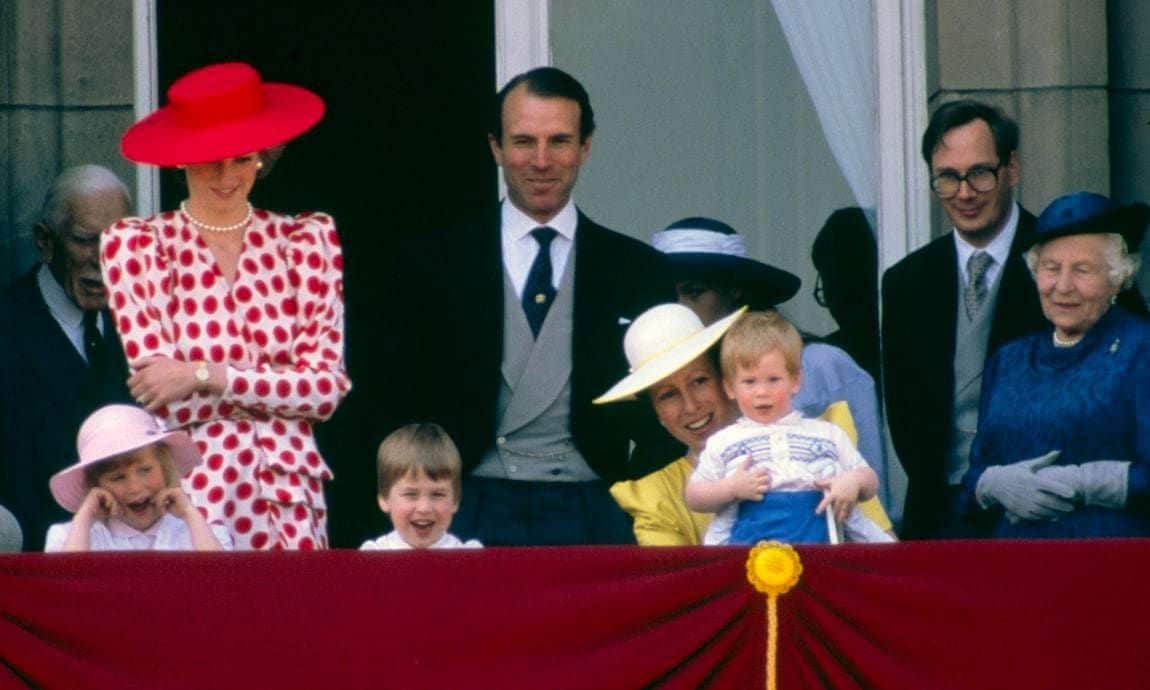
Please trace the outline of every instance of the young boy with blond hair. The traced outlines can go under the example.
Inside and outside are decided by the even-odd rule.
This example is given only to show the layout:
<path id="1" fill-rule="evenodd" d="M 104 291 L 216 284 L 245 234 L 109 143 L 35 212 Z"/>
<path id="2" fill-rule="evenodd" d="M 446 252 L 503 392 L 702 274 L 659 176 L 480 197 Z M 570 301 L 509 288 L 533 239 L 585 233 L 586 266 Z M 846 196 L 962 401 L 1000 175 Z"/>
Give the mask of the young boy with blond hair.
<path id="1" fill-rule="evenodd" d="M 722 341 L 720 356 L 724 390 L 737 404 L 742 415 L 735 423 L 715 433 L 707 442 L 685 490 L 685 501 L 693 511 L 718 513 L 704 536 L 704 544 L 754 543 L 763 538 L 792 542 L 828 542 L 830 534 L 822 513 L 828 509 L 843 526 L 846 538 L 853 541 L 891 541 L 890 537 L 857 509 L 856 502 L 874 497 L 878 479 L 841 428 L 821 420 L 805 418 L 791 408 L 791 400 L 801 386 L 801 337 L 793 325 L 774 311 L 745 313 L 729 330 Z"/>
<path id="2" fill-rule="evenodd" d="M 441 548 L 470 548 L 483 546 L 476 540 L 462 541 L 447 531 L 458 508 L 461 494 L 461 460 L 457 447 L 442 427 L 433 423 L 415 423 L 399 428 L 384 439 L 377 452 L 378 502 L 381 510 L 390 516 L 394 530 L 380 537 L 363 543 L 359 550 Z"/>

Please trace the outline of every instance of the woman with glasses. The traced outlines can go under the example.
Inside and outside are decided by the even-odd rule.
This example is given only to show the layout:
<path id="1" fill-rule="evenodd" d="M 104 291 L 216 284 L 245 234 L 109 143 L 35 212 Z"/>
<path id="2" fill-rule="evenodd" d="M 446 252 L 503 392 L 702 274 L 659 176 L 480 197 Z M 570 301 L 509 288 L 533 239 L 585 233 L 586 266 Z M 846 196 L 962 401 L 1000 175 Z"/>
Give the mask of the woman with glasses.
<path id="1" fill-rule="evenodd" d="M 797 276 L 749 257 L 744 237 L 727 224 L 706 217 L 690 217 L 677 221 L 653 236 L 652 245 L 667 255 L 676 284 L 680 304 L 690 307 L 707 326 L 745 305 L 754 310 L 770 309 L 793 297 L 802 283 Z M 875 380 L 843 350 L 804 335 L 802 358 L 803 385 L 792 401 L 795 408 L 808 417 L 818 417 L 834 402 L 846 401 L 858 432 L 858 449 L 879 476 L 881 498 L 886 501 L 886 465 L 881 438 Z"/>
<path id="2" fill-rule="evenodd" d="M 1130 250 L 1138 248 L 1150 219 L 1150 208 L 1145 203 L 1122 206 L 1099 194 L 1080 192 L 1060 196 L 1043 212 L 1024 258 L 1035 280 L 1047 327 L 1002 346 L 988 363 L 984 373 L 978 429 L 963 486 L 964 506 L 992 536 L 1014 538 L 1061 538 L 1150 535 L 1150 365 L 1150 323 L 1117 305 L 1119 292 L 1130 285 L 1140 263 Z"/>

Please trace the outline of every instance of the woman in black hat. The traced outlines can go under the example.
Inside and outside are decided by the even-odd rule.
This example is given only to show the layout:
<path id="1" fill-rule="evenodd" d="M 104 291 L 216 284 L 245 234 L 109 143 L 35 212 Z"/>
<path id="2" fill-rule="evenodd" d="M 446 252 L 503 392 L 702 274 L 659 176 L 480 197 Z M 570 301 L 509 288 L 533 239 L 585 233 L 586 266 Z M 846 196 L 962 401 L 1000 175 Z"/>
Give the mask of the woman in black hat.
<path id="1" fill-rule="evenodd" d="M 706 217 L 689 217 L 675 222 L 653 236 L 652 245 L 667 255 L 676 283 L 680 303 L 690 307 L 707 326 L 747 304 L 752 310 L 770 309 L 794 296 L 802 284 L 798 276 L 748 257 L 744 237 L 727 224 Z M 881 439 L 877 397 L 874 379 L 841 349 L 825 343 L 806 342 L 802 354 L 803 385 L 791 404 L 807 417 L 818 417 L 833 403 L 843 400 L 847 402 L 857 430 L 859 451 L 879 476 L 881 497 L 886 497 L 886 468 Z"/>
<path id="2" fill-rule="evenodd" d="M 1150 363 L 1150 323 L 1114 305 L 1117 295 L 1137 271 L 1138 260 L 1128 252 L 1142 241 L 1150 211 L 1145 204 L 1121 206 L 1098 194 L 1080 192 L 1065 195 L 1052 202 L 1038 219 L 1035 242 L 1025 256 L 1037 283 L 1043 313 L 1052 327 L 1009 343 L 998 351 L 985 370 L 979 424 L 965 481 L 967 509 L 995 536 L 1017 538 L 1150 535 Z"/>

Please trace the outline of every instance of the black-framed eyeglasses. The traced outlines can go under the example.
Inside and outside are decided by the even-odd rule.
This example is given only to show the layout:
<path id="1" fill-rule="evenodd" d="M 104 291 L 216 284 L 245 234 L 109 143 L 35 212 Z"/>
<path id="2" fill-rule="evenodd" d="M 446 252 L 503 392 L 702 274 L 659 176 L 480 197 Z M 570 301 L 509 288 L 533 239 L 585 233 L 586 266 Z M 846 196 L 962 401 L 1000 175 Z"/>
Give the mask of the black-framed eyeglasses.
<path id="1" fill-rule="evenodd" d="M 931 178 L 931 188 L 940 198 L 947 199 L 954 197 L 958 192 L 962 182 L 966 182 L 975 192 L 983 193 L 993 191 L 997 186 L 998 180 L 997 173 L 1004 166 L 1001 162 L 994 166 L 976 165 L 967 170 L 962 176 L 955 172 L 943 172 Z"/>
<path id="2" fill-rule="evenodd" d="M 823 287 L 821 274 L 817 274 L 813 292 L 813 297 L 818 305 L 825 308 L 827 307 L 824 288 Z"/>

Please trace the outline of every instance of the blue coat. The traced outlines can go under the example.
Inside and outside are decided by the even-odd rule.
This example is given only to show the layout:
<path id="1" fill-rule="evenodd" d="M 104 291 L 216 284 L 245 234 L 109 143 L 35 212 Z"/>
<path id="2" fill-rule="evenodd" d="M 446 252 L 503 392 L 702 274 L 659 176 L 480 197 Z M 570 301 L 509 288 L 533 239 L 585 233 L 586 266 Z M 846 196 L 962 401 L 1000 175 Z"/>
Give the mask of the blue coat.
<path id="1" fill-rule="evenodd" d="M 1150 492 L 1150 323 L 1118 307 L 1110 308 L 1073 348 L 1055 348 L 1049 328 L 1003 346 L 990 362 L 985 373 L 978 431 L 972 450 L 970 468 L 964 480 L 967 509 L 987 522 L 986 526 L 994 536 L 1021 538 L 1113 536 L 1150 536 L 1150 511 L 1146 510 Z M 1083 506 L 1056 521 L 1025 521 L 1012 526 L 1000 510 L 982 511 L 974 500 L 973 490 L 986 467 L 1034 458 L 1056 449 L 1061 451 L 1058 464 L 1077 464 L 1098 460 L 1131 460 L 1127 506 L 1123 511 Z"/>

